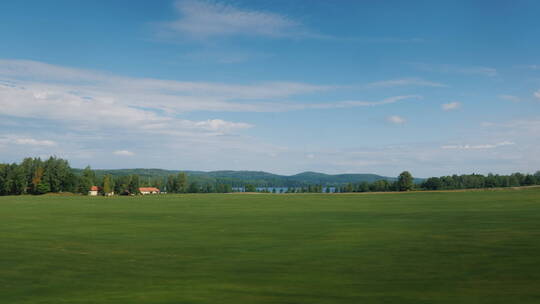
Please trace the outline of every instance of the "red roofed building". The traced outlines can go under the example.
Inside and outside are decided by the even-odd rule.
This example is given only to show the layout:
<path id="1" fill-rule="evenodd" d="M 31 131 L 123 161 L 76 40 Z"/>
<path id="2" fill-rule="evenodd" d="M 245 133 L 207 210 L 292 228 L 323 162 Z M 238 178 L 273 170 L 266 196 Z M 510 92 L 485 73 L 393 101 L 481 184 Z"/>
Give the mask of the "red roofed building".
<path id="1" fill-rule="evenodd" d="M 160 190 L 158 188 L 152 187 L 141 187 L 140 189 L 139 187 L 139 192 L 144 195 L 149 194 L 160 194 Z"/>
<path id="2" fill-rule="evenodd" d="M 89 196 L 96 196 L 98 195 L 100 190 L 101 190 L 101 187 L 95 186 L 91 186 L 91 187 L 88 193 Z"/>

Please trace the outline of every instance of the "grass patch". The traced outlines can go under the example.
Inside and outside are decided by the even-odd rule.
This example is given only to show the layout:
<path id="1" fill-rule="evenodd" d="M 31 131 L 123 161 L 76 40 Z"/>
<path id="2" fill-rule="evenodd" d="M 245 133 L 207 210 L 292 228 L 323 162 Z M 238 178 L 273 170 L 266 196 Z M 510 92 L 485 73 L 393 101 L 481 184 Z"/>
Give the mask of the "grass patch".
<path id="1" fill-rule="evenodd" d="M 201 195 L 170 195 L 135 197 L 34 196 L 0 197 L 0 303 L 332 303 L 540 303 L 540 188 L 518 190 L 451 192 L 397 193 L 382 195 L 328 194 L 238 195 L 215 194 Z"/>

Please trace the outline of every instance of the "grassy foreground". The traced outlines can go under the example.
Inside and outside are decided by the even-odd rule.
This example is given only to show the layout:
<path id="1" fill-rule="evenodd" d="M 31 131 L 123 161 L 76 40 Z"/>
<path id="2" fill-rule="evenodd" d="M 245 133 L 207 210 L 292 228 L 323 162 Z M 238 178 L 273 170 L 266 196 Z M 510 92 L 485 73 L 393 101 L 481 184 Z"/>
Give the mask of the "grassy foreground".
<path id="1" fill-rule="evenodd" d="M 540 188 L 519 190 L 385 194 L 342 194 L 246 195 L 222 194 L 100 198 L 96 197 L 42 196 L 0 197 L 0 303 L 221 303 L 458 303 L 540 303 Z"/>

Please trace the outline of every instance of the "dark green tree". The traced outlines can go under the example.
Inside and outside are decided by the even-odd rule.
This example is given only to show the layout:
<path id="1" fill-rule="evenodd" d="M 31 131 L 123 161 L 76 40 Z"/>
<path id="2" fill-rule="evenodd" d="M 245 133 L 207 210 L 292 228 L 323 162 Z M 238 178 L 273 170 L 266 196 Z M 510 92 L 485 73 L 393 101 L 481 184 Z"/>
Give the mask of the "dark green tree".
<path id="1" fill-rule="evenodd" d="M 399 175 L 398 180 L 397 186 L 399 191 L 408 191 L 412 190 L 414 186 L 412 174 L 407 171 L 404 171 Z"/>
<path id="2" fill-rule="evenodd" d="M 135 174 L 134 174 L 130 176 L 130 180 L 128 186 L 128 190 L 130 194 L 140 194 L 139 188 L 140 186 L 140 180 L 139 175 Z"/>
<path id="3" fill-rule="evenodd" d="M 181 171 L 178 175 L 177 179 L 178 187 L 178 192 L 181 193 L 186 193 L 188 190 L 188 178 L 186 173 L 182 172 Z"/>
<path id="4" fill-rule="evenodd" d="M 190 183 L 188 189 L 188 191 L 186 192 L 193 193 L 199 193 L 200 191 L 200 187 L 198 183 L 194 181 L 195 182 Z"/>
<path id="5" fill-rule="evenodd" d="M 87 166 L 83 171 L 80 179 L 79 182 L 78 192 L 83 194 L 87 194 L 91 187 L 96 184 L 95 172 L 89 167 L 91 166 Z"/>
<path id="6" fill-rule="evenodd" d="M 39 195 L 40 194 L 44 194 L 50 192 L 50 188 L 49 184 L 41 182 L 42 183 L 38 183 L 34 191 L 34 193 Z"/>
<path id="7" fill-rule="evenodd" d="M 167 177 L 166 188 L 167 192 L 170 193 L 178 193 L 179 189 L 176 176 L 174 175 L 170 175 Z"/>

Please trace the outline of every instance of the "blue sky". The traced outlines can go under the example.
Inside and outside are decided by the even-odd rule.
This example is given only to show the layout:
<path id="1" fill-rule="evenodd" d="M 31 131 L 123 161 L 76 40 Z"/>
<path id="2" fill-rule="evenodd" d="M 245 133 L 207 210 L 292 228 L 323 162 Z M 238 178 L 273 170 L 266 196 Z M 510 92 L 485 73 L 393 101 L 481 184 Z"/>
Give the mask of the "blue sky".
<path id="1" fill-rule="evenodd" d="M 262 170 L 288 175 L 309 170 L 330 173 L 374 173 L 395 176 L 405 169 L 420 177 L 446 174 L 532 172 L 540 169 L 540 43 L 539 2 L 533 1 L 285 1 L 15 1 L 1 4 L 0 14 L 0 162 L 17 161 L 26 156 L 57 156 L 67 158 L 74 167 L 115 168 L 139 167 L 196 170 Z"/>

